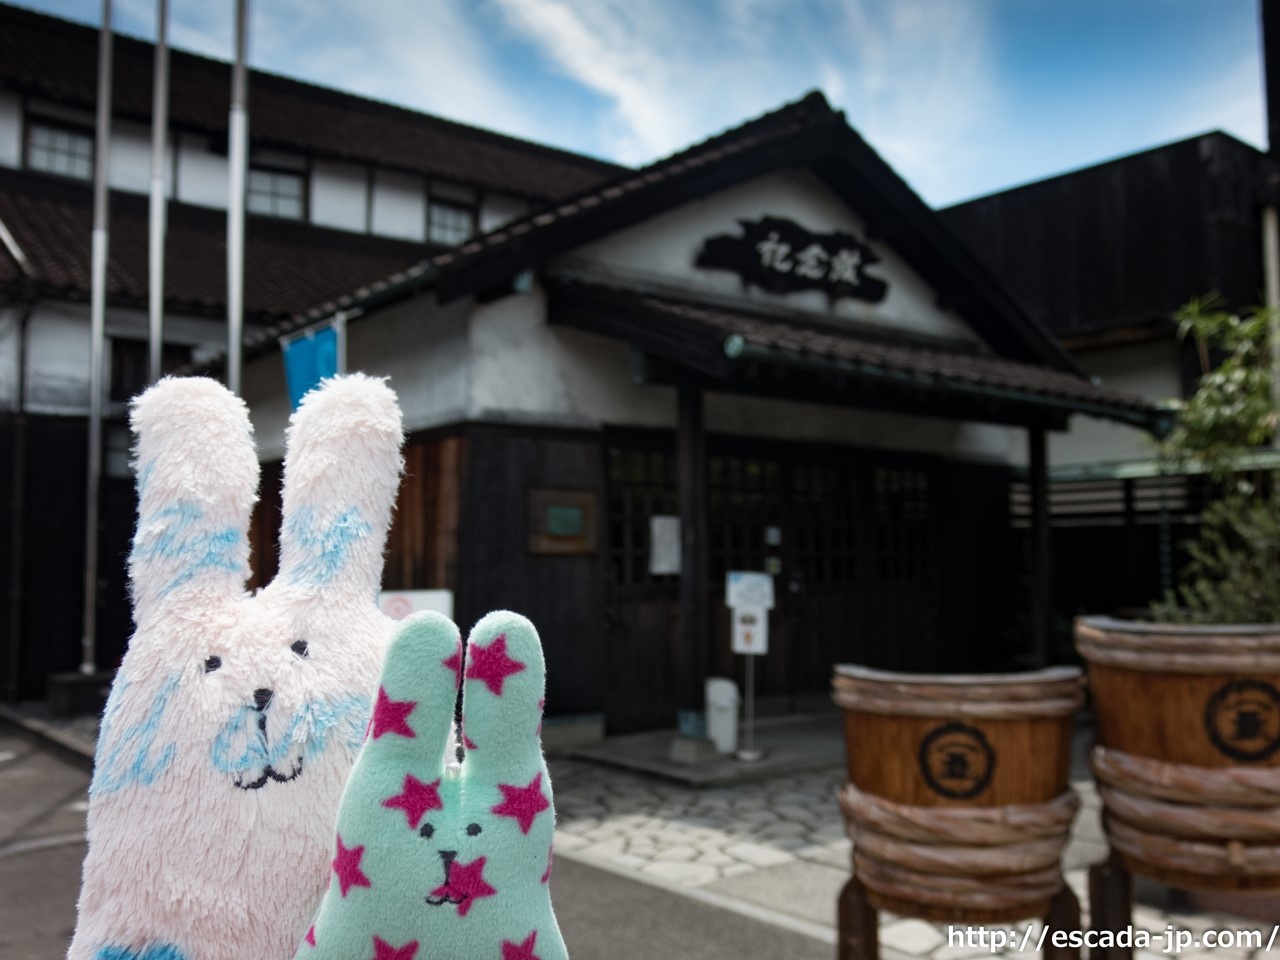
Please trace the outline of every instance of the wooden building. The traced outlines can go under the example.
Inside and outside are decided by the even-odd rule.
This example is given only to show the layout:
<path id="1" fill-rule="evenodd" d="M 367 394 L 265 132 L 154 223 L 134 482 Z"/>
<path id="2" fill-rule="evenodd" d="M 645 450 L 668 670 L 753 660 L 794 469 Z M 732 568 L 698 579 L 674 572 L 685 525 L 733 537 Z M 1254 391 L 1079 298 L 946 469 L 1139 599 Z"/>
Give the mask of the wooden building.
<path id="1" fill-rule="evenodd" d="M 636 171 L 276 77 L 252 75 L 251 195 L 246 261 L 247 359 L 244 385 L 265 463 L 262 506 L 254 522 L 257 577 L 269 578 L 287 400 L 277 338 L 342 313 L 347 322 L 349 367 L 390 377 L 411 434 L 384 587 L 452 589 L 462 625 L 501 605 L 529 614 L 545 637 L 551 715 L 602 714 L 611 733 L 671 724 L 677 710 L 700 707 L 706 674 L 736 674 L 722 598 L 725 570 L 772 571 L 779 593 L 759 692 L 788 698 L 825 690 L 834 660 L 908 669 L 991 669 L 1048 658 L 1047 437 L 1079 414 L 1151 431 L 1161 420 L 1149 402 L 1086 380 L 1058 343 L 818 93 Z M 39 696 L 45 675 L 79 664 L 90 193 L 79 158 L 91 151 L 96 31 L 4 5 L 0 9 L 0 313 L 0 443 L 12 454 L 0 490 L 12 507 L 3 518 L 4 697 Z M 227 65 L 174 52 L 165 352 L 174 365 L 209 363 L 224 340 L 220 197 L 225 197 Z M 146 140 L 151 47 L 118 38 L 108 335 L 115 402 L 137 387 L 144 345 Z M 108 426 L 98 667 L 112 668 L 130 629 L 122 566 L 134 513 L 121 402 Z M 1021 541 L 1010 512 L 1010 481 L 1028 470 L 1034 485 L 1032 539 Z"/>
<path id="2" fill-rule="evenodd" d="M 386 574 L 388 587 L 441 586 L 454 590 L 460 622 L 505 605 L 529 614 L 544 634 L 549 666 L 549 712 L 603 714 L 611 733 L 670 724 L 677 710 L 699 707 L 708 673 L 735 673 L 723 596 L 726 570 L 774 572 L 781 600 L 772 615 L 773 643 L 758 678 L 762 694 L 793 696 L 824 690 L 834 661 L 905 669 L 995 669 L 1044 657 L 1045 543 L 1025 579 L 1008 513 L 1010 468 L 1026 452 L 1043 478 L 1045 435 L 1080 412 L 1154 429 L 1159 415 L 1144 402 L 1100 389 L 1080 376 L 1046 330 L 1027 316 L 929 210 L 817 93 L 648 167 L 623 173 L 261 335 L 261 357 L 246 364 L 245 391 L 266 456 L 280 453 L 287 412 L 275 337 L 339 312 L 347 317 L 350 367 L 391 377 L 411 431 L 406 481 Z M 651 536 L 655 516 L 681 518 L 680 574 L 667 573 Z"/>
<path id="3" fill-rule="evenodd" d="M 1105 387 L 1161 404 L 1190 396 L 1203 370 L 1196 344 L 1178 339 L 1175 312 L 1191 300 L 1217 293 L 1232 310 L 1264 303 L 1263 208 L 1276 203 L 1276 165 L 1267 154 L 1224 133 L 1213 132 L 994 194 L 938 211 L 941 217 L 1029 313 L 1042 320 L 1078 367 Z M 1160 595 L 1186 559 L 1179 545 L 1194 533 L 1208 492 L 1203 476 L 1164 475 L 1149 434 L 1122 424 L 1075 418 L 1070 430 L 1050 438 L 1051 514 L 1056 555 L 1072 576 L 1055 578 L 1054 607 L 1062 624 L 1077 614 L 1140 610 Z"/>

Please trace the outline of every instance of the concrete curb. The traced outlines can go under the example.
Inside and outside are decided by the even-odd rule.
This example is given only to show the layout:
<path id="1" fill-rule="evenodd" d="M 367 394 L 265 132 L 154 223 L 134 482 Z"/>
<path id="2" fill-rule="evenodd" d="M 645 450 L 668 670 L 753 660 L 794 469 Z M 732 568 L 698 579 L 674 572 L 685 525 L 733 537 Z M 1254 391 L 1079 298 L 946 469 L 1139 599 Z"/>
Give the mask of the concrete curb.
<path id="1" fill-rule="evenodd" d="M 94 763 L 94 750 L 86 745 L 78 738 L 71 736 L 51 725 L 38 719 L 23 716 L 5 705 L 0 705 L 0 727 L 11 729 L 28 739 L 46 746 L 60 758 L 87 772 L 92 774 Z"/>

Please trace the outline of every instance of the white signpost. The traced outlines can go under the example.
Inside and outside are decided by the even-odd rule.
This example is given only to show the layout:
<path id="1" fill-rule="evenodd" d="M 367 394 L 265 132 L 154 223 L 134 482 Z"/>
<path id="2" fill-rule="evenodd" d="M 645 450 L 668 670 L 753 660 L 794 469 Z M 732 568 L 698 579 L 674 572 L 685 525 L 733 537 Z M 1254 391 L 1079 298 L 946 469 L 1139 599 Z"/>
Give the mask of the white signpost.
<path id="1" fill-rule="evenodd" d="M 726 604 L 732 612 L 732 652 L 747 656 L 745 692 L 746 716 L 746 746 L 737 752 L 738 759 L 746 761 L 760 760 L 764 753 L 754 747 L 754 658 L 768 653 L 768 614 L 775 602 L 773 579 L 769 573 L 732 571 L 726 575 Z"/>

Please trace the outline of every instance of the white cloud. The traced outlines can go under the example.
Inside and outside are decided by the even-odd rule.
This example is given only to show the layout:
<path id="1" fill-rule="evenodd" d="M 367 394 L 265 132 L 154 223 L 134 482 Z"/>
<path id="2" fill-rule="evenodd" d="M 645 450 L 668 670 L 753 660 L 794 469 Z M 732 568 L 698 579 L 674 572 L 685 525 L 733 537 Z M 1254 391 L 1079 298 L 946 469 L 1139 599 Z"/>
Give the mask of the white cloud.
<path id="1" fill-rule="evenodd" d="M 537 136 L 518 100 L 496 77 L 489 48 L 467 17 L 468 0 L 372 0 L 364 4 L 317 3 L 312 0 L 259 0 L 250 3 L 249 61 L 254 67 L 466 122 L 529 137 Z M 233 4 L 198 0 L 173 0 L 170 9 L 169 41 L 173 46 L 225 60 L 233 56 Z M 155 0 L 120 0 L 120 20 L 135 26 L 147 38 L 154 36 Z"/>
<path id="2" fill-rule="evenodd" d="M 976 121 L 996 95 L 985 64 L 986 26 L 974 5 L 910 0 L 820 0 L 802 5 L 750 0 L 725 0 L 715 7 L 664 0 L 492 0 L 513 28 L 538 47 L 554 68 L 604 98 L 611 106 L 600 150 L 627 163 L 647 162 L 797 97 L 807 89 L 820 86 L 835 103 L 848 107 L 849 120 L 911 181 L 927 194 L 942 193 Z"/>

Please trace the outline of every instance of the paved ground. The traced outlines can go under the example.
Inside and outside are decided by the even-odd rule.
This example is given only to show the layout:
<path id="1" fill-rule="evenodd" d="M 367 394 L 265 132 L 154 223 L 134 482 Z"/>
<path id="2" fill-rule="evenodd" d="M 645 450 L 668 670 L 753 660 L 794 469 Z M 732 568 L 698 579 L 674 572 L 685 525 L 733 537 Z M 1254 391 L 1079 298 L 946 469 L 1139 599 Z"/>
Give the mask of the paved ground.
<path id="1" fill-rule="evenodd" d="M 62 960 L 72 932 L 84 845 L 83 838 L 88 776 L 82 765 L 68 763 L 46 747 L 0 730 L 0 957 L 4 960 Z M 570 861 L 557 864 L 552 881 L 557 913 L 570 953 L 576 960 L 639 960 L 662 956 L 686 960 L 827 960 L 831 949 L 818 940 L 592 866 Z"/>
<path id="2" fill-rule="evenodd" d="M 832 956 L 836 894 L 847 878 L 849 851 L 835 797 L 843 771 L 838 757 L 828 766 L 759 782 L 700 789 L 579 760 L 554 758 L 551 765 L 558 811 L 556 906 L 575 958 L 646 956 L 752 958 Z M 52 960 L 70 928 L 81 847 L 77 845 L 84 811 L 84 773 L 16 738 L 0 736 L 0 957 L 15 960 Z M 989 954 L 986 948 L 948 944 L 947 927 L 886 915 L 881 918 L 880 940 L 887 960 L 957 960 Z M 1176 929 L 1272 930 L 1269 923 L 1186 909 L 1167 888 L 1142 884 L 1133 922 L 1154 933 Z M 1068 880 L 1085 906 L 1085 868 L 1105 855 L 1097 795 L 1087 778 L 1074 783 L 1084 802 L 1065 859 Z M 1200 956 L 1223 960 L 1264 960 L 1260 950 L 1220 947 Z"/>

